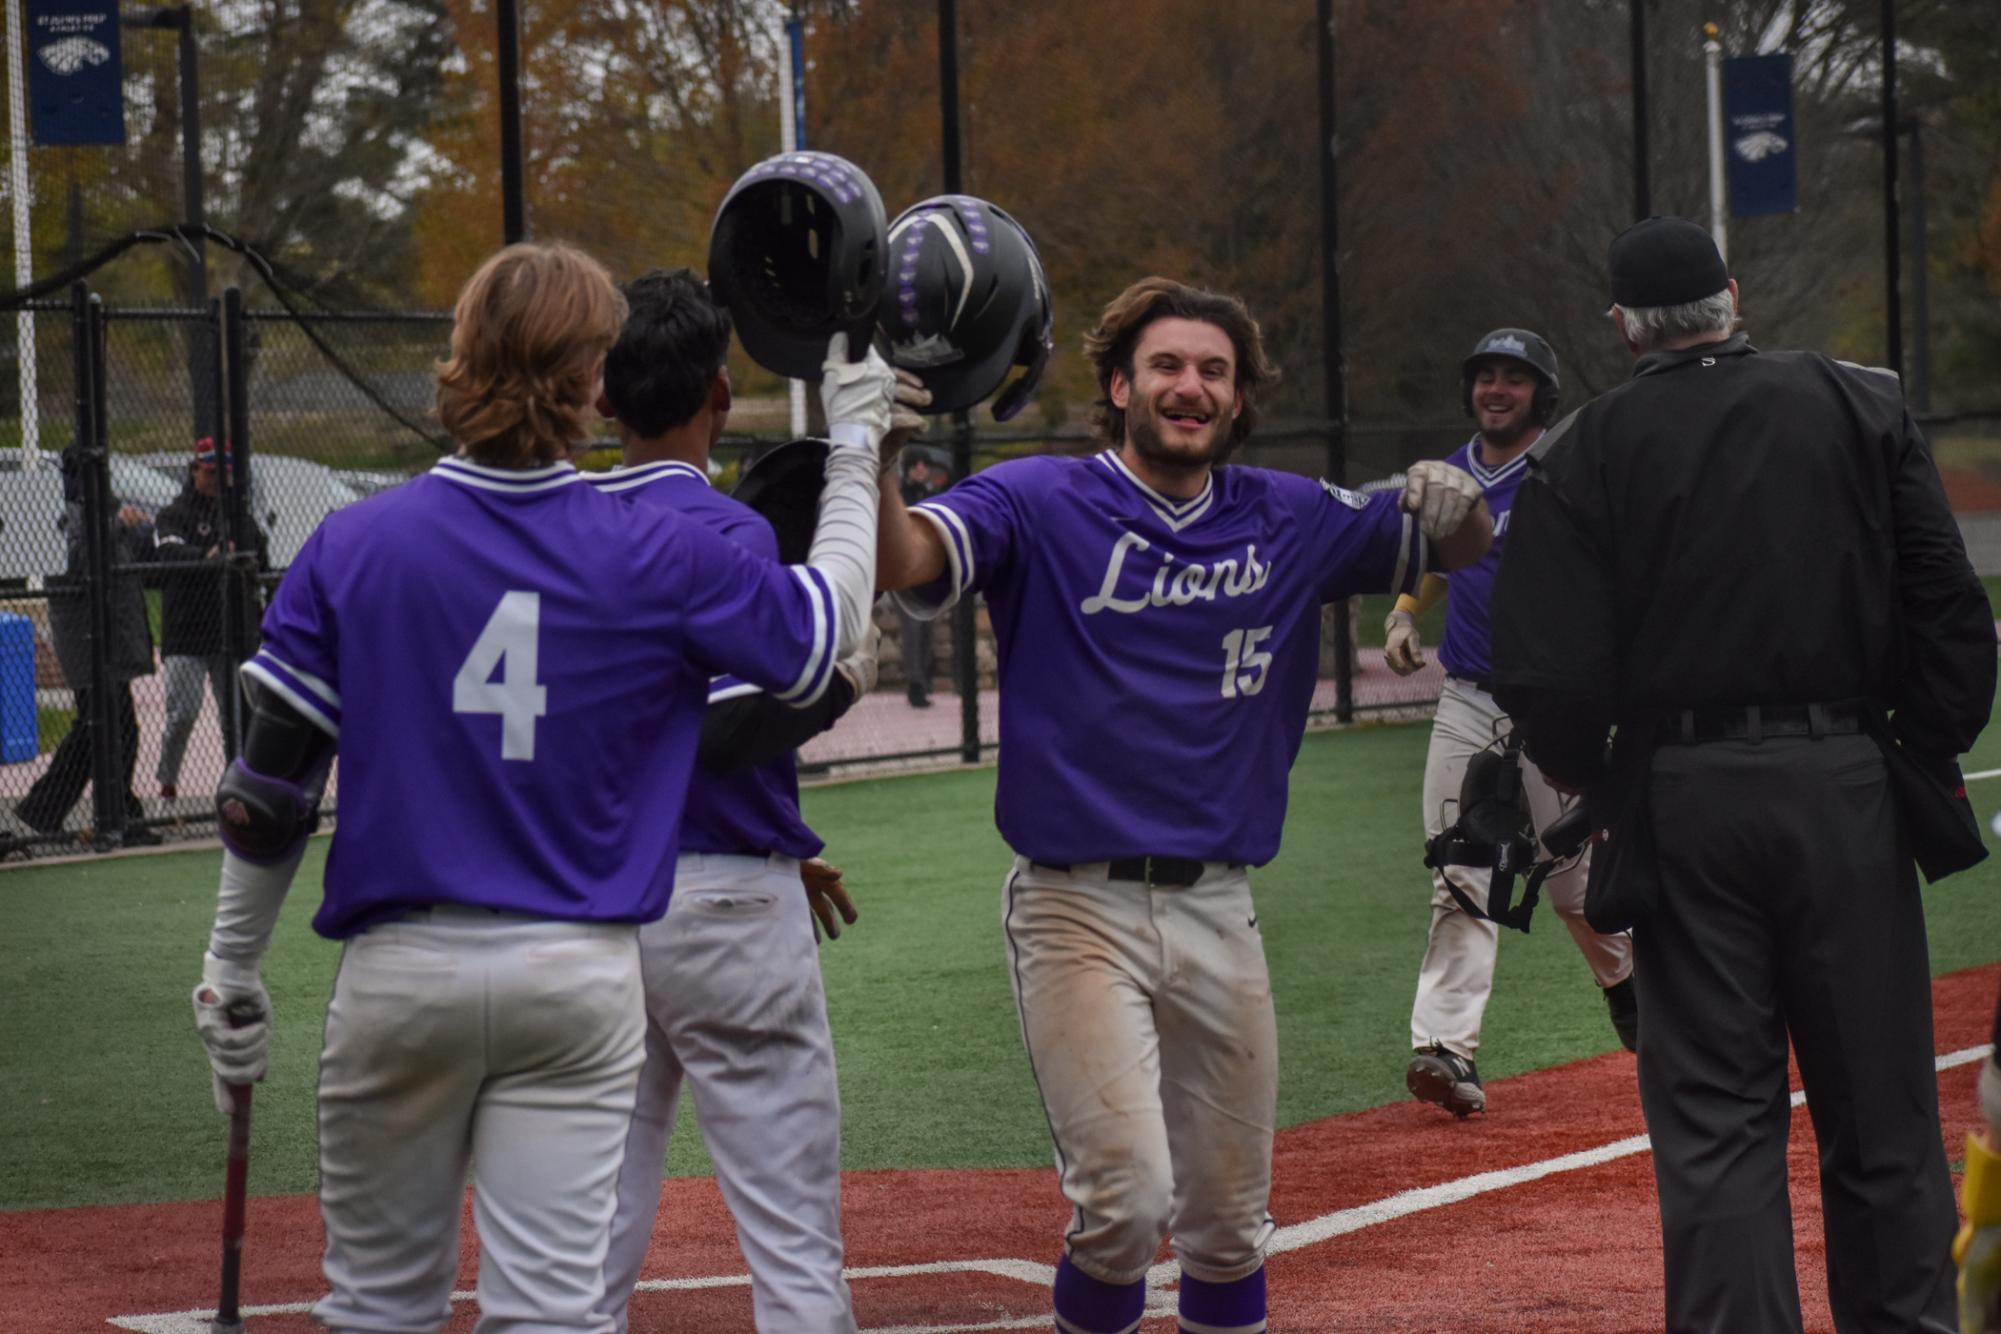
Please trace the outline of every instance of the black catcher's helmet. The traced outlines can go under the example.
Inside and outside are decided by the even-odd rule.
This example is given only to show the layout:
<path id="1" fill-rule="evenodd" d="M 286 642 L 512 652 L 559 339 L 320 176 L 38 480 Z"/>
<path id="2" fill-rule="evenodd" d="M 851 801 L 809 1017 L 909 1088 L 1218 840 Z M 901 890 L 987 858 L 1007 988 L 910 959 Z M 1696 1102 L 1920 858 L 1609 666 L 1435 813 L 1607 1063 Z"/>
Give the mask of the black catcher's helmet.
<path id="1" fill-rule="evenodd" d="M 877 303 L 885 282 L 885 212 L 877 189 L 865 173 L 843 158 L 822 152 L 794 152 L 766 159 L 739 178 L 722 202 L 712 230 L 708 262 L 709 280 L 718 302 L 729 310 L 744 349 L 761 367 L 791 378 L 818 381 L 829 338 L 845 329 L 853 360 L 862 360 L 869 346 Z"/>
<path id="2" fill-rule="evenodd" d="M 1560 381 L 1556 355 L 1547 340 L 1529 330 L 1509 327 L 1494 330 L 1484 335 L 1462 364 L 1462 407 L 1468 416 L 1473 416 L 1472 391 L 1477 363 L 1490 358 L 1503 357 L 1523 363 L 1536 372 L 1541 380 L 1532 402 L 1531 418 L 1536 425 L 1547 426 L 1554 420 L 1560 396 Z"/>
<path id="3" fill-rule="evenodd" d="M 805 564 L 818 520 L 819 503 L 825 480 L 824 471 L 829 444 L 818 438 L 800 438 L 771 448 L 746 465 L 731 495 L 770 521 L 778 538 L 780 561 L 789 564 Z"/>
<path id="4" fill-rule="evenodd" d="M 992 395 L 1015 365 L 1026 370 L 996 398 L 991 411 L 996 422 L 1010 420 L 1033 394 L 1052 346 L 1053 315 L 1047 282 L 1032 238 L 1008 213 L 986 201 L 966 195 L 944 195 L 916 203 L 898 216 L 889 230 L 891 278 L 880 299 L 879 326 L 889 344 L 892 364 L 917 374 L 934 397 L 928 411 L 942 413 L 967 409 Z"/>

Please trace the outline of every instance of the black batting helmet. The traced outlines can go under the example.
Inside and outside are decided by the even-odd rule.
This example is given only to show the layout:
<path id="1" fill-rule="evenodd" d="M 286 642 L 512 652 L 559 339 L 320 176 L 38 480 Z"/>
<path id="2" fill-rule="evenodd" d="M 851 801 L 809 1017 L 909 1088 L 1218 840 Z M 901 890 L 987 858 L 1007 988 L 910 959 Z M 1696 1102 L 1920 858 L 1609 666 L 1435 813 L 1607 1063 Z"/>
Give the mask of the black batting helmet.
<path id="1" fill-rule="evenodd" d="M 709 279 L 718 302 L 729 310 L 744 349 L 760 366 L 789 378 L 819 380 L 827 342 L 835 332 L 847 331 L 851 356 L 858 361 L 866 353 L 885 276 L 885 212 L 877 189 L 865 173 L 843 158 L 821 152 L 794 152 L 766 159 L 739 178 L 725 197 L 712 229 L 708 262 Z"/>
<path id="2" fill-rule="evenodd" d="M 1033 239 L 1008 213 L 989 202 L 966 195 L 943 195 L 923 201 L 901 212 L 889 229 L 891 278 L 881 296 L 878 324 L 889 344 L 892 363 L 917 375 L 933 396 L 929 410 L 937 414 L 969 408 L 995 393 L 1014 366 L 1026 368 L 995 400 L 991 412 L 996 421 L 1010 420 L 1033 394 L 1052 347 L 1053 314 L 1048 286 Z"/>
<path id="3" fill-rule="evenodd" d="M 1522 363 L 1537 373 L 1541 380 L 1532 402 L 1531 417 L 1535 424 L 1546 426 L 1554 420 L 1560 397 L 1560 381 L 1556 354 L 1547 340 L 1532 331 L 1520 328 L 1505 327 L 1489 332 L 1480 339 L 1472 353 L 1462 362 L 1462 406 L 1467 416 L 1473 416 L 1472 390 L 1478 362 L 1494 358 L 1505 358 Z"/>
<path id="4" fill-rule="evenodd" d="M 829 445 L 824 439 L 802 438 L 772 447 L 745 466 L 731 495 L 770 521 L 778 537 L 779 559 L 786 564 L 805 564 L 818 520 L 819 503 L 825 480 L 824 471 Z"/>

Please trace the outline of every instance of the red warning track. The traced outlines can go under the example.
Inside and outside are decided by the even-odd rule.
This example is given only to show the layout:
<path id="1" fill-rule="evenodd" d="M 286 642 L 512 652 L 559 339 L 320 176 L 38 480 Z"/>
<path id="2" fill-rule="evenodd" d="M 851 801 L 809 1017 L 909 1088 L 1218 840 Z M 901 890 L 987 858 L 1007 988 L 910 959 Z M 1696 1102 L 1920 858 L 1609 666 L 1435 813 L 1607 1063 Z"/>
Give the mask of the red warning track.
<path id="1" fill-rule="evenodd" d="M 1641 1331 L 1661 1329 L 1659 1238 L 1650 1155 L 1640 1151 L 1343 1231 L 1327 1217 L 1408 1192 L 1596 1148 L 1644 1133 L 1631 1058 L 1619 1053 L 1490 1085 L 1491 1115 L 1462 1124 L 1419 1104 L 1399 1104 L 1297 1127 L 1278 1139 L 1273 1210 L 1288 1248 L 1271 1259 L 1272 1329 L 1299 1331 Z M 843 1185 L 850 1270 L 892 1269 L 853 1280 L 863 1330 L 1030 1328 L 1046 1310 L 1046 1289 L 1018 1272 L 972 1272 L 951 1262 L 997 1259 L 1052 1265 L 1066 1210 L 1049 1171 L 850 1173 Z M 212 1202 L 0 1214 L 0 1305 L 6 1330 L 32 1334 L 105 1330 L 109 1320 L 202 1309 L 216 1294 L 220 1204 Z M 631 1308 L 633 1332 L 751 1330 L 751 1303 L 732 1229 L 712 1181 L 671 1181 L 646 1276 L 669 1286 L 638 1293 Z M 246 1306 L 306 1303 L 321 1293 L 319 1216 L 309 1196 L 253 1199 L 245 1264 Z M 1811 1128 L 1804 1107 L 1794 1113 L 1791 1162 L 1801 1288 L 1809 1331 L 1829 1331 Z M 1939 1053 L 1953 1053 L 1987 1041 L 2001 964 L 1940 978 L 1933 987 Z M 1940 1074 L 1947 1154 L 1956 1163 L 1972 1121 L 1976 1062 Z M 303 1334 L 314 1327 L 302 1312 L 251 1316 L 258 1334 Z M 472 1288 L 476 1251 L 468 1223 L 460 1288 Z M 474 1309 L 460 1303 L 451 1330 L 471 1330 Z M 1174 1328 L 1164 1316 L 1145 1323 L 1147 1334 Z"/>

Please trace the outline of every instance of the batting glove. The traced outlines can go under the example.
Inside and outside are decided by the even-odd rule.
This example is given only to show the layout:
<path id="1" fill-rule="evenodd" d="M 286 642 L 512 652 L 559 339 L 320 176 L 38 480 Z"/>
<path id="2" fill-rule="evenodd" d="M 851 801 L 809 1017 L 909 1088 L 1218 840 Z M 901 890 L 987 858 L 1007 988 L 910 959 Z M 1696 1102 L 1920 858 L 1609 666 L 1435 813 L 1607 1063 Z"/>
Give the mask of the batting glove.
<path id="1" fill-rule="evenodd" d="M 1954 1240 L 1953 1255 L 1959 1266 L 1957 1285 L 1961 1334 L 1987 1334 L 2001 1317 L 2001 1154 L 1997 1154 L 1986 1136 L 1968 1135 L 1961 1203 L 1967 1219 Z"/>
<path id="2" fill-rule="evenodd" d="M 202 982 L 192 992 L 195 1025 L 209 1057 L 218 1111 L 227 1116 L 232 1109 L 227 1086 L 255 1083 L 266 1074 L 271 1027 L 271 1005 L 256 964 L 227 960 L 209 952 L 204 955 Z"/>
<path id="3" fill-rule="evenodd" d="M 851 925 L 857 920 L 858 915 L 851 898 L 843 886 L 841 870 L 818 857 L 801 862 L 802 884 L 814 917 L 815 942 L 820 941 L 823 929 L 827 939 L 838 939 L 841 933 L 841 922 Z"/>
<path id="4" fill-rule="evenodd" d="M 820 391 L 830 439 L 835 446 L 859 447 L 875 452 L 891 429 L 897 382 L 894 371 L 871 345 L 862 361 L 849 361 L 847 333 L 836 333 L 829 342 Z"/>
<path id="5" fill-rule="evenodd" d="M 1400 500 L 1401 508 L 1416 517 L 1420 530 L 1432 541 L 1443 540 L 1457 531 L 1482 494 L 1478 482 L 1467 472 L 1441 461 L 1429 460 L 1413 464 L 1406 473 L 1406 483 Z"/>
<path id="6" fill-rule="evenodd" d="M 881 632 L 871 615 L 864 630 L 860 645 L 854 653 L 836 663 L 836 668 L 852 688 L 852 698 L 858 700 L 873 690 L 878 678 L 878 660 Z"/>
<path id="7" fill-rule="evenodd" d="M 1414 614 L 1407 611 L 1394 610 L 1385 618 L 1385 659 L 1388 666 L 1399 676 L 1408 676 L 1426 664 Z"/>

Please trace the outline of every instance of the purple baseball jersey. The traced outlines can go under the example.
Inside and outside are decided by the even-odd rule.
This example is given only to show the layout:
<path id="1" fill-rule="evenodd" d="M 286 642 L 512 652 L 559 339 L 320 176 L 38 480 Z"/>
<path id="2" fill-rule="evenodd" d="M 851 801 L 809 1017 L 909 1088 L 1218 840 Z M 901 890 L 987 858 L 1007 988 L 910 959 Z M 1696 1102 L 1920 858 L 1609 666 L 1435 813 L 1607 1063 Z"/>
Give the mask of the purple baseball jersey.
<path id="1" fill-rule="evenodd" d="M 451 457 L 420 478 L 331 514 L 311 536 L 286 574 L 264 619 L 264 646 L 244 669 L 340 742 L 341 801 L 315 930 L 340 939 L 412 906 L 452 903 L 568 920 L 649 921 L 664 914 L 709 678 L 731 671 L 785 699 L 811 700 L 832 674 L 836 607 L 818 571 L 766 561 L 673 512 L 636 509 L 587 485 L 567 463 L 533 470 L 496 470 Z"/>
<path id="2" fill-rule="evenodd" d="M 1177 501 L 1151 490 L 1110 451 L 1088 458 L 1035 457 L 996 465 L 914 509 L 940 529 L 949 557 L 945 579 L 902 596 L 915 609 L 942 608 L 970 589 L 985 592 L 997 642 L 1000 683 L 1000 754 L 996 823 L 1013 850 L 1038 862 L 1073 863 L 1152 854 L 1261 865 L 1278 851 L 1290 766 L 1300 744 L 1317 674 L 1321 602 L 1360 592 L 1415 589 L 1428 559 L 1427 544 L 1394 494 L 1366 497 L 1302 477 L 1239 466 L 1218 468 L 1197 497 Z"/>
<path id="3" fill-rule="evenodd" d="M 802 859 L 817 855 L 825 845 L 804 822 L 799 807 L 795 761 L 789 756 L 730 775 L 700 774 L 690 788 L 683 815 L 679 849 L 686 852 L 763 855 L 775 852 Z M 677 511 L 766 559 L 778 560 L 778 539 L 769 521 L 745 504 L 715 490 L 701 470 L 686 463 L 665 462 L 585 476 L 596 489 L 622 497 L 637 506 Z M 756 691 L 760 688 L 736 675 L 721 675 L 709 682 L 709 703 Z"/>
<path id="4" fill-rule="evenodd" d="M 1450 572 L 1445 631 L 1437 657 L 1448 674 L 1468 680 L 1484 682 L 1491 672 L 1489 607 L 1499 566 L 1510 508 L 1530 465 L 1526 451 L 1499 468 L 1489 468 L 1481 461 L 1477 435 L 1446 460 L 1471 474 L 1482 488 L 1494 522 L 1494 543 L 1480 561 Z"/>

